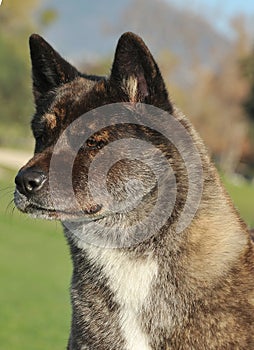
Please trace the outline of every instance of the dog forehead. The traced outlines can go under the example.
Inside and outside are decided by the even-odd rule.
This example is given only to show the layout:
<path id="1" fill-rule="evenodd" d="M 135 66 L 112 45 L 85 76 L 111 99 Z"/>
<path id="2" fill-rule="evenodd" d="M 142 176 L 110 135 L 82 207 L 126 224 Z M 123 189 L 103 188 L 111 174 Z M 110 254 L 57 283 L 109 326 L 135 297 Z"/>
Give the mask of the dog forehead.
<path id="1" fill-rule="evenodd" d="M 47 123 L 54 127 L 56 123 L 55 124 L 55 119 L 65 121 L 67 112 L 72 120 L 76 113 L 85 112 L 85 102 L 87 99 L 87 95 L 92 89 L 97 82 L 87 79 L 83 77 L 78 77 L 73 81 L 65 84 L 58 88 L 55 92 L 55 96 L 52 101 L 47 111 L 43 118 Z"/>
<path id="2" fill-rule="evenodd" d="M 68 83 L 62 85 L 56 89 L 51 91 L 50 93 L 38 102 L 35 115 L 33 116 L 31 125 L 34 132 L 37 133 L 45 129 L 51 131 L 56 131 L 57 129 L 61 129 L 71 122 L 82 113 L 84 113 L 86 108 L 86 97 L 93 88 L 97 81 L 81 76 Z"/>
<path id="3" fill-rule="evenodd" d="M 58 89 L 56 98 L 55 103 L 56 104 L 60 105 L 62 102 L 62 104 L 78 101 L 88 93 L 90 92 L 96 83 L 96 81 L 91 80 L 87 79 L 84 77 L 79 77 L 74 80 L 68 83 L 63 85 Z"/>

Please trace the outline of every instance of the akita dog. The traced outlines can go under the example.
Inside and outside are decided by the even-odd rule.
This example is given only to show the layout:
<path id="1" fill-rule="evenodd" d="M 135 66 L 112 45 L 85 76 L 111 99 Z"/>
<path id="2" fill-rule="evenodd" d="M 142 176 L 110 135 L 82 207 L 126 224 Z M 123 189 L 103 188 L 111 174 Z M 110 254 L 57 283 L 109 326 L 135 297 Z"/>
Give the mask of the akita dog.
<path id="1" fill-rule="evenodd" d="M 73 273 L 71 289 L 72 321 L 68 350 L 189 350 L 254 349 L 254 260 L 253 247 L 247 227 L 240 218 L 225 190 L 201 140 L 186 117 L 177 109 L 170 99 L 157 64 L 142 39 L 132 33 L 124 33 L 119 40 L 109 78 L 83 74 L 66 61 L 40 35 L 31 35 L 30 42 L 34 94 L 36 111 L 32 121 L 32 128 L 35 139 L 35 152 L 33 158 L 21 169 L 16 177 L 15 204 L 21 211 L 37 217 L 62 220 L 73 262 Z"/>

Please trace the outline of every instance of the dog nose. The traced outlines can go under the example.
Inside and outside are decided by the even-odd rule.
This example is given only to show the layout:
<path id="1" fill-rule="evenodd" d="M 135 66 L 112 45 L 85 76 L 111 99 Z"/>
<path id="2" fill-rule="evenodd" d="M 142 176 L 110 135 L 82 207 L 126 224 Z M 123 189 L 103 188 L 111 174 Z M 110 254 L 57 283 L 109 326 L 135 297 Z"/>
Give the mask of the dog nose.
<path id="1" fill-rule="evenodd" d="M 17 188 L 19 192 L 27 196 L 28 196 L 41 189 L 46 179 L 46 175 L 40 170 L 32 168 L 28 168 L 19 171 L 15 179 L 15 183 Z"/>

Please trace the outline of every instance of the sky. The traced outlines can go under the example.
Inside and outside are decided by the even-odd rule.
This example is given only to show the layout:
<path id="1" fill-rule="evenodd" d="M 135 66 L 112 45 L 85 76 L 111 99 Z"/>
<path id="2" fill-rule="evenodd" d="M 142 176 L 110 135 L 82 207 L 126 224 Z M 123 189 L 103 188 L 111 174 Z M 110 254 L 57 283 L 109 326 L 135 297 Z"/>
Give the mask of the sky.
<path id="1" fill-rule="evenodd" d="M 227 17 L 229 17 L 235 14 L 240 13 L 250 14 L 254 15 L 254 0 L 222 0 L 224 1 L 218 0 L 164 0 L 167 2 L 172 3 L 172 1 L 179 6 L 187 6 L 194 9 L 195 11 L 199 11 L 200 8 L 206 8 L 211 10 L 215 12 L 221 12 L 220 15 Z"/>
<path id="2" fill-rule="evenodd" d="M 131 0 L 99 0 L 95 1 L 85 0 L 41 0 L 45 7 L 54 7 L 59 15 L 58 21 L 41 34 L 54 45 L 55 43 L 61 52 L 68 57 L 71 55 L 74 60 L 80 56 L 89 56 L 93 57 L 97 54 L 99 55 L 111 51 L 117 38 L 106 37 L 108 33 L 102 38 L 102 31 L 107 30 L 107 23 L 118 23 L 120 10 L 124 8 L 131 3 Z M 234 33 L 230 27 L 230 18 L 242 13 L 249 18 L 250 28 L 247 30 L 254 35 L 254 0 L 182 0 L 164 0 L 166 2 L 173 3 L 181 9 L 191 10 L 208 18 L 210 23 L 221 33 L 229 39 L 233 38 Z M 153 0 L 155 3 L 163 0 Z M 82 53 L 82 47 L 86 48 Z M 101 49 L 98 53 L 98 47 Z"/>
<path id="3" fill-rule="evenodd" d="M 167 2 L 172 3 L 172 1 L 179 7 L 187 7 L 191 8 L 196 12 L 203 13 L 211 19 L 214 23 L 217 29 L 223 33 L 230 36 L 233 34 L 229 26 L 230 18 L 240 14 L 244 14 L 248 18 L 250 23 L 254 23 L 254 0 L 218 0 L 164 0 Z"/>

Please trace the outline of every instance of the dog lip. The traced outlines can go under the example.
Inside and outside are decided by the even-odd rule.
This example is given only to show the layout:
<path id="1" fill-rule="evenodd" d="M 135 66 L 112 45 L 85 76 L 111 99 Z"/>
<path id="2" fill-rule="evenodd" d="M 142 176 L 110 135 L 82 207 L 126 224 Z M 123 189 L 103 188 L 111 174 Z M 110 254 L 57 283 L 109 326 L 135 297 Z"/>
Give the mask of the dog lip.
<path id="1" fill-rule="evenodd" d="M 92 220 L 96 220 L 105 216 L 105 213 L 98 214 L 102 211 L 103 206 L 99 204 L 94 204 L 87 208 L 79 211 L 71 211 L 59 209 L 54 208 L 41 205 L 36 203 L 32 201 L 22 194 L 16 189 L 15 194 L 16 196 L 15 203 L 18 209 L 22 212 L 30 214 L 34 214 L 39 217 L 40 215 L 44 215 L 50 219 L 56 219 L 65 220 L 66 218 L 81 220 L 82 218 Z"/>
<path id="2" fill-rule="evenodd" d="M 97 212 L 98 214 L 100 210 L 101 212 L 102 206 L 100 205 L 95 205 L 90 208 L 86 210 L 75 211 L 61 210 L 41 206 L 34 203 L 29 203 L 29 204 L 25 210 L 30 211 L 35 210 L 44 212 L 49 214 L 49 216 L 55 215 L 57 219 L 58 217 L 60 220 L 62 216 L 63 216 L 80 219 L 85 217 L 89 217 L 89 219 L 96 220 L 98 217 Z M 101 215 L 99 215 L 99 219 L 100 218 L 104 217 Z"/>

